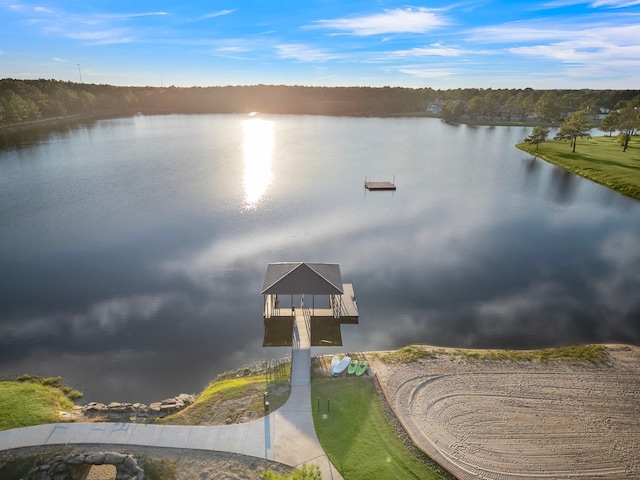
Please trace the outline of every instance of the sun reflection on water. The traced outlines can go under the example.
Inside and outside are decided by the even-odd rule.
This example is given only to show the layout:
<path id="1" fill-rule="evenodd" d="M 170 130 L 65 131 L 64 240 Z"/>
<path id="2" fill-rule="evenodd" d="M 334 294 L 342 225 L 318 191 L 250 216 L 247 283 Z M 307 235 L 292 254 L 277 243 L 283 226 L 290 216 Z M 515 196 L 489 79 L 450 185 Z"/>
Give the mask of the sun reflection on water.
<path id="1" fill-rule="evenodd" d="M 245 195 L 245 208 L 250 209 L 256 208 L 272 181 L 272 162 L 274 142 L 274 125 L 272 121 L 255 118 L 243 121 L 243 131 L 244 135 L 243 142 L 244 172 L 243 182 Z"/>

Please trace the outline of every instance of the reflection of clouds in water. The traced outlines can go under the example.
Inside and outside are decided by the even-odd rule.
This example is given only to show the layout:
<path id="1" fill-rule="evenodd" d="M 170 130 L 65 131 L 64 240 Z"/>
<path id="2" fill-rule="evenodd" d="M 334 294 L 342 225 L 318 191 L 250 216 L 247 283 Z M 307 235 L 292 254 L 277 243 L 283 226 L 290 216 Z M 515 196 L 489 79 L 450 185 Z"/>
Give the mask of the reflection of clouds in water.
<path id="1" fill-rule="evenodd" d="M 64 375 L 66 381 L 85 392 L 84 401 L 156 401 L 182 392 L 196 393 L 206 386 L 220 372 L 268 358 L 281 357 L 290 352 L 279 349 L 262 349 L 261 296 L 255 295 L 256 302 L 234 296 L 226 297 L 168 294 L 164 295 L 140 295 L 124 298 L 115 298 L 100 302 L 82 312 L 24 318 L 0 326 L 0 354 L 5 375 L 28 372 L 46 376 Z M 131 399 L 130 392 L 139 392 Z M 246 295 L 244 290 L 240 290 L 240 296 Z"/>
<path id="2" fill-rule="evenodd" d="M 197 285 L 228 294 L 234 289 L 237 298 L 247 298 L 254 283 L 256 296 L 267 262 L 297 259 L 340 263 L 344 281 L 354 285 L 362 316 L 360 326 L 342 328 L 346 346 L 351 342 L 364 348 L 393 347 L 417 341 L 475 346 L 540 346 L 598 338 L 595 329 L 601 328 L 603 337 L 610 338 L 619 331 L 631 339 L 640 339 L 640 334 L 621 310 L 637 308 L 628 289 L 638 285 L 638 239 L 630 232 L 619 238 L 599 238 L 600 224 L 606 220 L 604 210 L 585 207 L 568 219 L 561 215 L 535 217 L 530 213 L 524 221 L 519 222 L 520 207 L 487 202 L 470 202 L 466 199 L 448 199 L 400 209 L 392 215 L 361 215 L 354 209 L 344 212 L 327 212 L 313 223 L 302 225 L 296 219 L 270 230 L 225 237 L 189 256 L 164 262 L 159 268 L 166 274 L 184 276 Z M 579 258 L 592 259 L 600 250 L 612 267 L 605 270 L 600 262 L 581 262 Z M 611 319 L 599 318 L 602 305 L 610 305 Z M 622 325 L 612 330 L 611 324 L 614 318 Z M 228 272 L 235 271 L 231 284 Z"/>
<path id="3" fill-rule="evenodd" d="M 605 239 L 600 249 L 600 256 L 606 263 L 608 267 L 601 277 L 592 279 L 592 283 L 603 305 L 603 326 L 618 330 L 627 335 L 637 335 L 633 328 L 634 322 L 636 329 L 640 324 L 640 235 L 635 235 L 630 232 L 616 232 Z"/>
<path id="4" fill-rule="evenodd" d="M 566 338 L 567 331 L 575 328 L 574 321 L 576 313 L 582 315 L 586 314 L 584 302 L 564 285 L 554 281 L 540 280 L 524 288 L 504 297 L 497 296 L 478 303 L 473 307 L 470 318 L 475 319 L 475 329 L 477 334 L 489 337 L 507 337 L 529 339 L 535 343 L 547 344 L 556 342 L 561 338 Z"/>
<path id="5" fill-rule="evenodd" d="M 459 200 L 445 203 L 416 206 L 400 211 L 391 219 L 385 215 L 377 217 L 366 216 L 355 210 L 343 212 L 327 212 L 313 222 L 301 224 L 299 220 L 280 223 L 277 228 L 253 230 L 245 234 L 230 235 L 217 239 L 205 248 L 159 263 L 157 269 L 170 278 L 175 275 L 186 278 L 199 288 L 225 295 L 247 295 L 248 285 L 255 284 L 254 292 L 258 294 L 267 263 L 277 261 L 310 261 L 335 262 L 340 264 L 344 282 L 352 283 L 356 277 L 355 291 L 371 283 L 372 288 L 385 289 L 385 282 L 396 282 L 400 279 L 413 276 L 418 265 L 423 269 L 453 270 L 468 267 L 474 257 L 468 253 L 474 249 L 473 244 L 499 220 L 491 214 L 491 207 L 478 201 L 471 205 Z"/>
<path id="6" fill-rule="evenodd" d="M 377 271 L 362 275 L 363 280 L 355 284 L 363 315 L 362 323 L 370 322 L 371 338 L 383 338 L 385 349 L 415 342 L 468 346 L 502 347 L 506 345 L 529 347 L 556 345 L 560 342 L 573 342 L 621 340 L 640 343 L 640 313 L 638 292 L 640 288 L 640 237 L 633 232 L 600 238 L 599 213 L 585 208 L 583 218 L 572 218 L 572 228 L 563 228 L 553 217 L 520 224 L 506 214 L 495 220 L 490 209 L 476 209 L 471 216 L 486 215 L 473 223 L 462 224 L 453 216 L 437 228 L 451 228 L 448 234 L 430 232 L 435 225 L 420 224 L 404 248 L 411 248 L 412 255 L 406 257 L 390 248 L 384 260 L 376 262 Z M 423 242 L 426 248 L 413 248 L 411 238 L 429 238 L 435 241 Z M 363 265 L 357 259 L 348 270 L 357 276 Z M 390 231 L 386 238 L 391 242 L 407 233 Z M 360 343 L 359 332 L 352 335 L 346 331 L 345 340 Z M 609 269 L 592 259 L 600 254 L 609 262 Z M 602 305 L 609 305 L 605 315 Z"/>
<path id="7" fill-rule="evenodd" d="M 93 306 L 86 315 L 76 316 L 76 319 L 80 321 L 83 329 L 92 324 L 96 324 L 103 330 L 112 332 L 121 328 L 131 321 L 147 321 L 157 314 L 157 312 L 178 297 L 173 294 L 160 294 L 158 295 L 137 295 L 129 297 L 122 297 L 110 299 L 99 303 Z"/>
<path id="8" fill-rule="evenodd" d="M 88 311 L 81 313 L 60 312 L 49 315 L 9 320 L 0 324 L 0 335 L 6 343 L 10 339 L 19 339 L 23 342 L 27 338 L 54 338 L 62 335 L 69 337 L 69 341 L 92 337 L 98 337 L 105 334 L 112 335 L 126 328 L 131 322 L 148 321 L 163 308 L 178 298 L 176 294 L 159 294 L 155 295 L 136 295 L 128 297 L 118 297 L 99 302 L 90 307 Z"/>

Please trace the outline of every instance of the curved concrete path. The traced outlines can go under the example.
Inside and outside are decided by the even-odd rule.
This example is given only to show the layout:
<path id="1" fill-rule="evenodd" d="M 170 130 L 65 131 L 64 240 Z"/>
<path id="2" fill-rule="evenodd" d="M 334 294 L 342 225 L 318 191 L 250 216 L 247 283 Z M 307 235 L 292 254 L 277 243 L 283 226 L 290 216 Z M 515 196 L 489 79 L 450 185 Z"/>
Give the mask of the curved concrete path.
<path id="1" fill-rule="evenodd" d="M 299 467 L 303 464 L 315 464 L 321 469 L 323 479 L 342 480 L 341 476 L 329 460 L 319 442 L 316 434 L 311 411 L 310 376 L 311 363 L 308 330 L 301 313 L 296 319 L 292 357 L 291 392 L 289 399 L 282 407 L 261 419 L 243 424 L 218 426 L 185 426 L 124 423 L 64 423 L 41 425 L 4 431 L 0 431 L 0 450 L 32 446 L 64 444 L 108 444 L 149 446 L 230 452 L 257 457 L 282 463 L 290 466 Z"/>

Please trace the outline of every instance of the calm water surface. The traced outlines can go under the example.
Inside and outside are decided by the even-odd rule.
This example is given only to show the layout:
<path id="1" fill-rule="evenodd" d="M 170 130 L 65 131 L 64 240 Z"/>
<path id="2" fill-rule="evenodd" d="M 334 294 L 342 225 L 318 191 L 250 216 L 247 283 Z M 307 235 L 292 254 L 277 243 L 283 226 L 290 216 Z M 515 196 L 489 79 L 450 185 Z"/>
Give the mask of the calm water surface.
<path id="1" fill-rule="evenodd" d="M 85 393 L 84 401 L 154 401 L 183 392 L 198 392 L 221 371 L 286 354 L 288 349 L 262 349 L 262 283 L 267 263 L 277 261 L 339 262 L 345 283 L 353 283 L 360 307 L 360 324 L 343 326 L 344 351 L 390 349 L 417 342 L 444 346 L 529 348 L 591 342 L 640 342 L 640 203 L 555 168 L 512 147 L 530 132 L 529 128 L 452 126 L 432 118 L 381 119 L 302 116 L 170 115 L 105 120 L 0 151 L 0 376 L 25 373 L 60 376 Z M 364 192 L 363 180 L 391 180 L 395 176 L 397 192 Z"/>

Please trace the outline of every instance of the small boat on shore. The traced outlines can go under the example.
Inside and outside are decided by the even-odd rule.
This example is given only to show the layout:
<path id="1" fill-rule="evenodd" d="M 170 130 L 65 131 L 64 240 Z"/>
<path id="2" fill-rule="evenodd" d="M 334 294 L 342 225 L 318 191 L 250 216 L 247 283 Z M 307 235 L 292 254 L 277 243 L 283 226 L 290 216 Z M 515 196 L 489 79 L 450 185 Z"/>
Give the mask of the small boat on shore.
<path id="1" fill-rule="evenodd" d="M 330 366 L 330 371 L 332 375 L 336 366 L 338 365 L 341 359 L 342 358 L 338 355 L 334 355 L 332 358 Z"/>
<path id="2" fill-rule="evenodd" d="M 332 368 L 332 375 L 334 376 L 338 376 L 342 374 L 348 367 L 352 359 L 348 356 L 344 356 L 339 362 L 336 366 Z"/>
<path id="3" fill-rule="evenodd" d="M 356 373 L 355 371 L 356 376 L 360 376 L 364 374 L 367 371 L 368 367 L 368 362 L 366 361 L 360 361 L 356 369 Z"/>
<path id="4" fill-rule="evenodd" d="M 349 375 L 355 374 L 358 366 L 358 361 L 354 359 L 352 359 L 348 367 L 347 372 Z"/>

